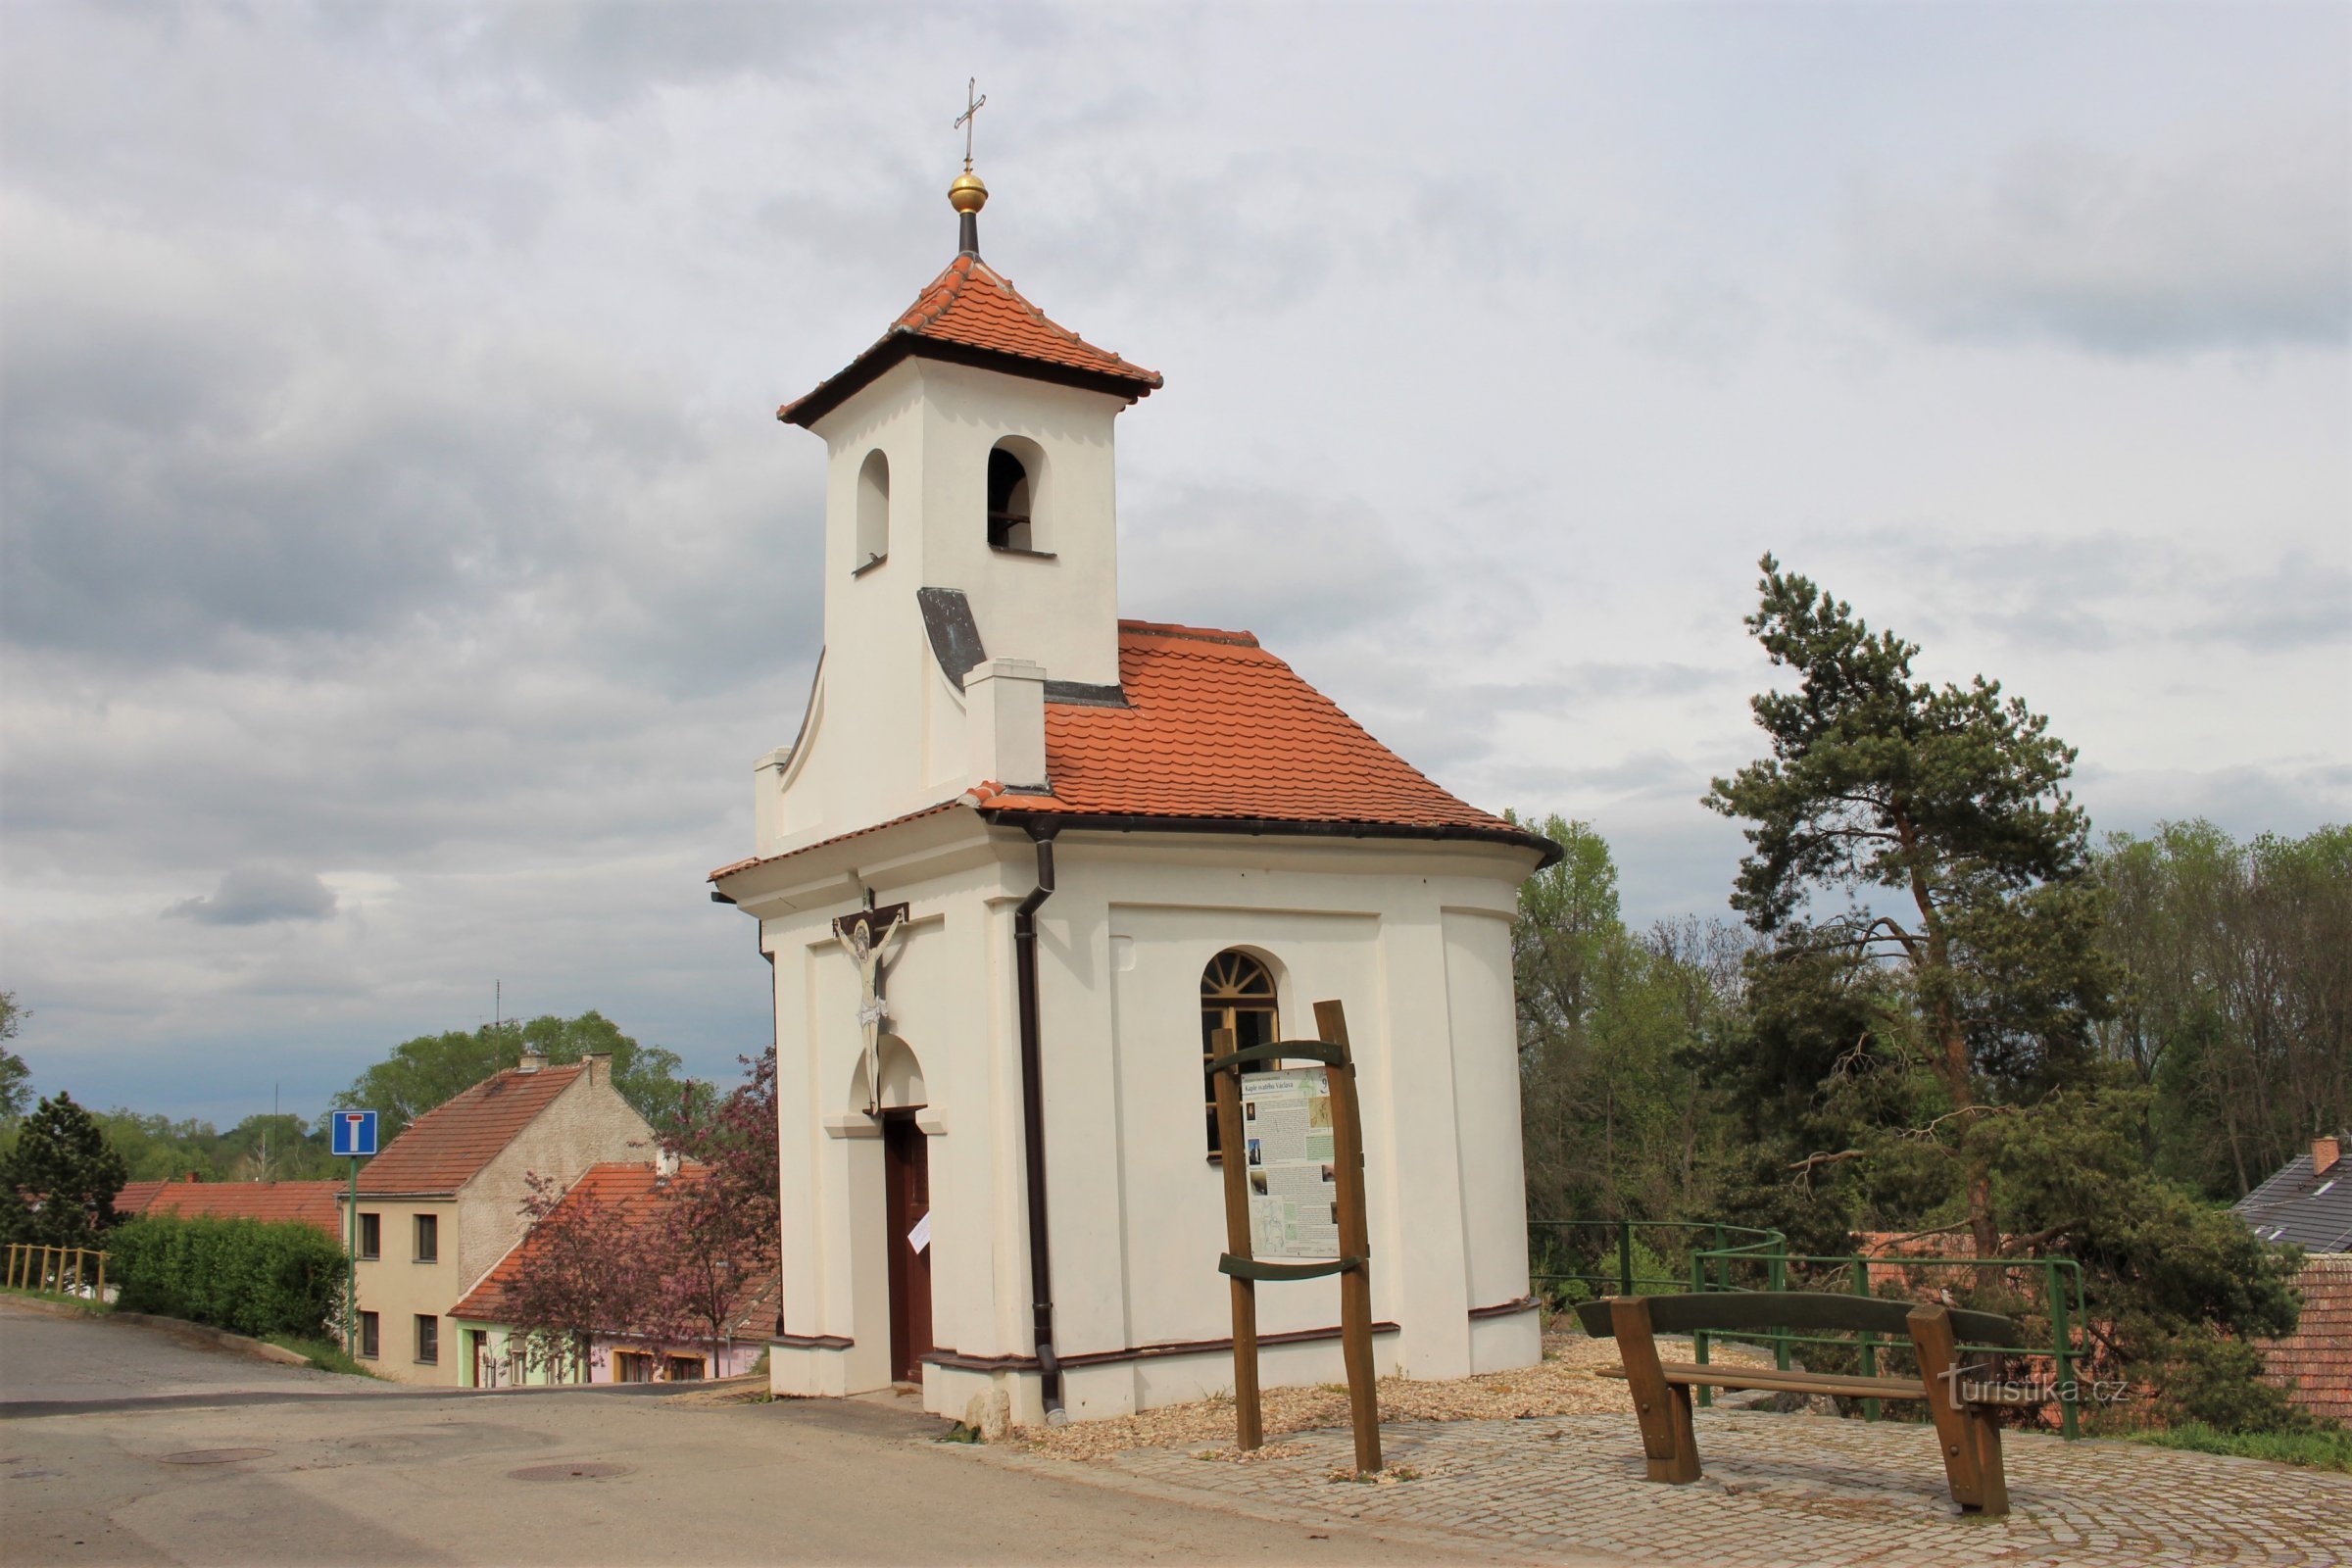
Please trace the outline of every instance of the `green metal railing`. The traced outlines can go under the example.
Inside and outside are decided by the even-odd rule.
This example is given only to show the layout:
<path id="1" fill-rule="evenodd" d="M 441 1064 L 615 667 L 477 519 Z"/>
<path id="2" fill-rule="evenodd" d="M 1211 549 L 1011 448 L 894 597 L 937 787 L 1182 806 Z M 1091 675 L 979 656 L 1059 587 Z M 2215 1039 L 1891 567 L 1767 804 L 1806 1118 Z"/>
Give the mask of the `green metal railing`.
<path id="1" fill-rule="evenodd" d="M 1903 1271 L 1910 1298 L 1939 1271 L 1970 1271 L 1936 1293 L 2020 1319 L 2030 1338 L 2035 1318 L 2046 1321 L 2047 1339 L 2024 1348 L 1963 1345 L 1966 1353 L 2042 1356 L 2051 1361 L 2061 1433 L 2068 1440 L 2079 1436 L 2080 1372 L 2086 1352 L 2077 1343 L 2085 1319 L 2082 1272 L 2079 1261 L 2067 1257 L 1998 1258 L 1843 1254 L 1791 1254 L 1779 1231 L 1715 1223 L 1613 1220 L 1530 1222 L 1530 1280 L 1557 1301 L 1570 1298 L 1573 1284 L 1598 1295 L 1663 1294 L 1681 1291 L 1836 1291 L 1873 1297 L 1873 1269 Z M 1822 1345 L 1856 1353 L 1863 1376 L 1877 1376 L 1883 1354 L 1908 1354 L 1909 1343 L 1867 1334 L 1848 1338 L 1776 1332 L 1740 1338 L 1766 1342 L 1780 1370 L 1790 1369 L 1794 1345 Z M 1666 1267 L 1685 1271 L 1669 1275 L 1638 1270 L 1637 1248 Z M 1707 1364 L 1713 1335 L 1693 1335 L 1695 1360 Z M 1880 1419 L 1880 1400 L 1865 1399 L 1861 1410 L 1866 1420 Z M 1711 1403 L 1711 1392 L 1701 1389 L 1700 1403 Z"/>
<path id="2" fill-rule="evenodd" d="M 1710 1222 L 1658 1222 L 1626 1220 L 1530 1221 L 1531 1284 L 1552 1287 L 1551 1296 L 1563 1299 L 1570 1284 L 1587 1286 L 1598 1294 L 1637 1295 L 1648 1287 L 1659 1294 L 1687 1289 L 1683 1269 L 1687 1260 L 1703 1254 L 1730 1257 L 1759 1256 L 1786 1250 L 1786 1238 L 1780 1231 Z M 1677 1272 L 1666 1274 L 1636 1272 L 1636 1247 Z M 1561 1266 L 1591 1261 L 1590 1269 Z"/>

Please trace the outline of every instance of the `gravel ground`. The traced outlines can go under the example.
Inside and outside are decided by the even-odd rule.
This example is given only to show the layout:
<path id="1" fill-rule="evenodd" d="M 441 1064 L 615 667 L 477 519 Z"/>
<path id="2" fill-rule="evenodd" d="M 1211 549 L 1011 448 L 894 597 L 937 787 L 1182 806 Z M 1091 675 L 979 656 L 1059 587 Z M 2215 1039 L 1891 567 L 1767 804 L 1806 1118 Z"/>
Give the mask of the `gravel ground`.
<path id="1" fill-rule="evenodd" d="M 1543 1362 L 1529 1368 L 1442 1382 L 1385 1378 L 1377 1386 L 1382 1422 L 1504 1420 L 1580 1413 L 1632 1412 L 1626 1384 L 1597 1377 L 1598 1369 L 1618 1364 L 1615 1342 L 1556 1331 L 1544 1335 Z M 1016 1428 L 1011 1440 L 1034 1453 L 1085 1461 L 1131 1449 L 1161 1446 L 1213 1447 L 1233 1442 L 1235 1415 L 1230 1396 L 1156 1408 L 1131 1416 L 1073 1423 L 1063 1428 Z M 1349 1411 L 1344 1385 L 1268 1389 L 1262 1393 L 1262 1420 L 1265 1437 L 1348 1425 Z M 1769 1358 L 1746 1348 L 1718 1342 L 1710 1348 L 1710 1360 L 1726 1365 L 1769 1365 Z M 1277 1457 L 1303 1449 L 1270 1443 L 1250 1459 Z M 1690 1343 L 1659 1338 L 1668 1359 L 1686 1358 L 1676 1348 Z"/>

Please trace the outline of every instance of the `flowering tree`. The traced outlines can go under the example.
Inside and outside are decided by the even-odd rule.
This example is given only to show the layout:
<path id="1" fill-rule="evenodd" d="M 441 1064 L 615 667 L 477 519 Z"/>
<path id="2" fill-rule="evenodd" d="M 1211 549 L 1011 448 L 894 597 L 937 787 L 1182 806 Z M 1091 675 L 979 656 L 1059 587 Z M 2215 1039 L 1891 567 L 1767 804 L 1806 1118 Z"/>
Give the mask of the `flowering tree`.
<path id="1" fill-rule="evenodd" d="M 650 1244 L 659 1260 L 659 1302 L 647 1312 L 647 1328 L 662 1339 L 699 1339 L 712 1347 L 714 1366 L 719 1343 L 774 1274 L 779 1247 L 780 1206 L 775 1085 L 776 1057 L 772 1045 L 760 1059 L 743 1058 L 748 1077 L 724 1098 L 698 1107 L 690 1101 L 665 1144 L 669 1152 L 696 1161 L 666 1186 L 651 1229 Z"/>
<path id="2" fill-rule="evenodd" d="M 619 1205 L 604 1203 L 583 1189 L 566 1194 L 559 1183 L 531 1172 L 522 1211 L 531 1226 L 530 1241 L 518 1253 L 516 1274 L 505 1290 L 505 1316 L 523 1344 L 530 1366 L 587 1381 L 595 1335 L 628 1330 L 648 1321 L 662 1296 L 662 1264 L 647 1227 Z"/>

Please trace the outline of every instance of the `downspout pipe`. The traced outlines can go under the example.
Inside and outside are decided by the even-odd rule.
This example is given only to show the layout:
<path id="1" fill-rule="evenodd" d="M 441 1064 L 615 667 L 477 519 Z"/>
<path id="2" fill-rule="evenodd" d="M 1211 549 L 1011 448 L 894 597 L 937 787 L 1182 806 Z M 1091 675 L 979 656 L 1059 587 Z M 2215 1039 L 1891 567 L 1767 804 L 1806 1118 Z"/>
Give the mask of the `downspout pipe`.
<path id="1" fill-rule="evenodd" d="M 1048 1425 L 1066 1424 L 1061 1372 L 1054 1342 L 1054 1314 L 1047 1185 L 1036 912 L 1055 890 L 1054 840 L 1061 825 L 1057 817 L 1030 817 L 1024 824 L 1036 849 L 1036 884 L 1014 911 L 1014 949 L 1024 1138 L 1025 1175 L 1034 1339 L 1041 1374 L 1041 1392 Z"/>

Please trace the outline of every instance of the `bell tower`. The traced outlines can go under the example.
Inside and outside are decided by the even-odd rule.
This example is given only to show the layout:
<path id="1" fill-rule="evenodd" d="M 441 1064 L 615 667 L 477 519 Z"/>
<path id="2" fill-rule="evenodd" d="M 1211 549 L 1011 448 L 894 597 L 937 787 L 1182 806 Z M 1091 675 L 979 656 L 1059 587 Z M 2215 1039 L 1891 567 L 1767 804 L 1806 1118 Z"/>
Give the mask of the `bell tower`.
<path id="1" fill-rule="evenodd" d="M 978 218 L 989 193 L 968 163 L 948 193 L 958 223 L 958 253 L 871 347 L 777 416 L 821 437 L 829 450 L 823 557 L 825 653 L 800 740 L 761 762 L 761 850 L 816 832 L 850 832 L 935 802 L 956 784 L 1048 782 L 1002 775 L 1043 762 L 1043 701 L 1116 702 L 1119 680 L 1113 420 L 1162 378 L 1053 322 L 979 255 Z"/>

